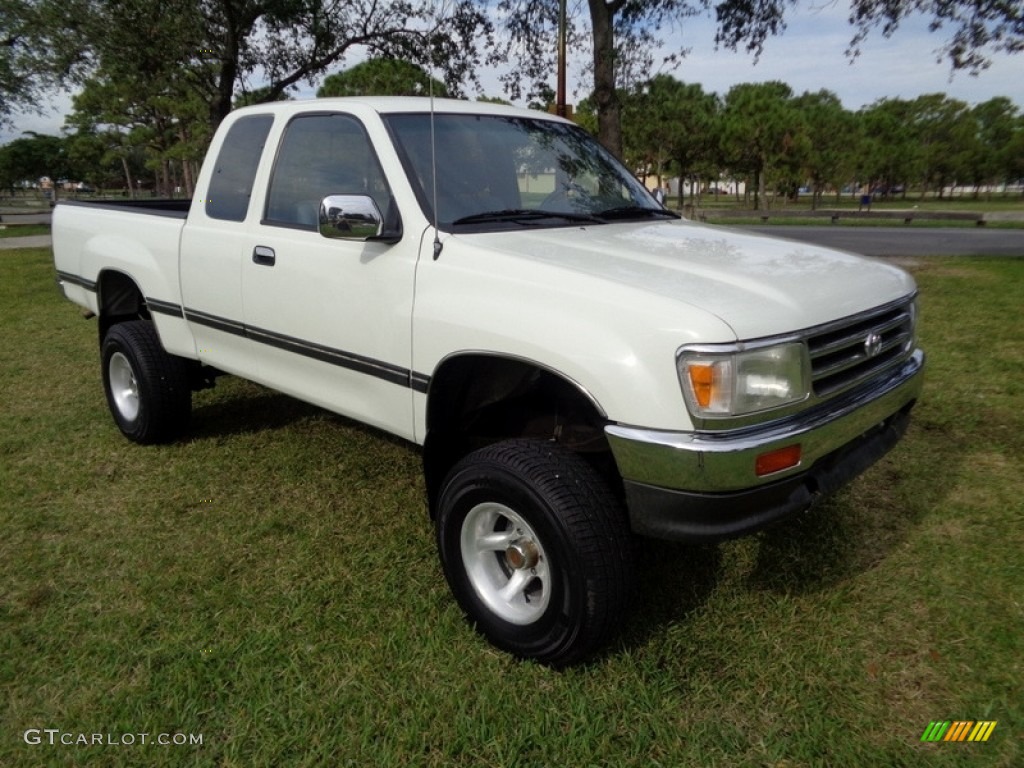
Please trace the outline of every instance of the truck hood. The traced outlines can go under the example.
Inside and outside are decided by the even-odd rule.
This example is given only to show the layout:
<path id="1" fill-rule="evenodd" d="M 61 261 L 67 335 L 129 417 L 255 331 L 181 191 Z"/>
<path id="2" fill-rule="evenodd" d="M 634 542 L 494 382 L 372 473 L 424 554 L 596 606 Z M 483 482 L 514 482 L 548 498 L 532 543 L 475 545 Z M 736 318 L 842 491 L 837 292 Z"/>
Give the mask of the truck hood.
<path id="1" fill-rule="evenodd" d="M 814 245 L 682 221 L 632 224 L 628 223 L 556 229 L 531 230 L 473 235 L 474 244 L 520 259 L 541 262 L 555 268 L 590 275 L 696 307 L 714 315 L 731 327 L 739 340 L 792 332 L 852 315 L 907 296 L 916 290 L 913 279 L 902 270 L 851 254 Z"/>

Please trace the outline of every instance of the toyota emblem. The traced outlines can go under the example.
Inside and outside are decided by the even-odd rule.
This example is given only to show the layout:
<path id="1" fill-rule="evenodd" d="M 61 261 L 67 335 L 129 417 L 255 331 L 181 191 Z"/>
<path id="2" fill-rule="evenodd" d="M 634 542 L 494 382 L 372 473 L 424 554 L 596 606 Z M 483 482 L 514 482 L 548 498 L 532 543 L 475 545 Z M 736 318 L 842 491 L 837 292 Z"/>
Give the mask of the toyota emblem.
<path id="1" fill-rule="evenodd" d="M 875 333 L 871 333 L 865 338 L 864 345 L 865 354 L 868 358 L 872 358 L 878 355 L 882 349 L 882 335 Z"/>

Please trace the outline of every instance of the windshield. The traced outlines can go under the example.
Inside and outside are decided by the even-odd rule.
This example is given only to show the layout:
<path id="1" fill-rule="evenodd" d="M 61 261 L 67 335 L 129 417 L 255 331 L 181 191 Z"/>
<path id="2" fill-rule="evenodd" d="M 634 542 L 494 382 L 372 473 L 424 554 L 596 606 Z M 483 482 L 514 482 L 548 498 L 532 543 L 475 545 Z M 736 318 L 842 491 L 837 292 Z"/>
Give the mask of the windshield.
<path id="1" fill-rule="evenodd" d="M 548 120 L 504 116 L 436 114 L 434 120 L 437 177 L 436 216 L 440 228 L 449 231 L 490 231 L 520 227 L 564 226 L 586 222 L 603 223 L 614 220 L 676 217 L 658 204 L 646 189 L 586 132 L 576 126 Z M 400 114 L 385 118 L 425 213 L 435 220 L 431 141 L 431 118 L 429 114 Z"/>

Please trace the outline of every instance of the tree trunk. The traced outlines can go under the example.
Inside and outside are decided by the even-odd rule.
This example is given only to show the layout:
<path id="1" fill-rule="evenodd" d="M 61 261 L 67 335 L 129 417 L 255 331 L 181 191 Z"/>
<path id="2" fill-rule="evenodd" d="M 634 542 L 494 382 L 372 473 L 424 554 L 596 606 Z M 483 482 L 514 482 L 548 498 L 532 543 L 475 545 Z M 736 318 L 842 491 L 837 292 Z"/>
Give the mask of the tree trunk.
<path id="1" fill-rule="evenodd" d="M 122 166 L 124 172 L 129 194 L 129 198 L 133 200 L 135 199 L 135 192 L 134 181 L 132 178 L 129 165 L 126 157 L 122 154 L 121 158 Z"/>
<path id="2" fill-rule="evenodd" d="M 211 136 L 220 123 L 231 111 L 233 91 L 237 69 L 233 65 L 225 64 L 219 74 L 216 92 L 210 103 L 209 112 L 210 118 Z"/>
<path id="3" fill-rule="evenodd" d="M 192 162 L 185 158 L 182 162 L 182 172 L 183 182 L 185 189 L 186 198 L 192 198 L 194 193 L 194 185 L 192 173 Z"/>
<path id="4" fill-rule="evenodd" d="M 598 119 L 598 139 L 611 153 L 621 160 L 623 155 L 623 147 L 621 123 L 621 107 L 615 88 L 614 47 L 613 26 L 615 12 L 621 7 L 621 0 L 609 3 L 604 0 L 588 0 L 592 25 L 595 87 L 594 96 Z"/>
<path id="5" fill-rule="evenodd" d="M 158 193 L 158 196 L 167 197 L 173 197 L 172 192 L 172 184 L 170 162 L 167 158 L 163 158 L 161 162 L 162 192 Z"/>
<path id="6" fill-rule="evenodd" d="M 235 25 L 239 22 L 235 19 L 229 17 L 226 35 L 224 56 L 217 74 L 216 92 L 210 102 L 209 110 L 211 131 L 212 136 L 219 124 L 231 111 L 234 88 L 239 72 L 240 43 Z"/>

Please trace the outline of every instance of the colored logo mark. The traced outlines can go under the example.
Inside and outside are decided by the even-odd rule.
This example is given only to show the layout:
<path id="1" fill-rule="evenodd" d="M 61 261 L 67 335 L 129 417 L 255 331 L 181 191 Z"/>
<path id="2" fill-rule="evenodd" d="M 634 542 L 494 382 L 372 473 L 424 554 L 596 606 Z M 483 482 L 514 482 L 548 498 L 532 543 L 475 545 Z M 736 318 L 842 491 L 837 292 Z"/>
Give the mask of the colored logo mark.
<path id="1" fill-rule="evenodd" d="M 948 741 L 953 742 L 977 742 L 988 741 L 998 721 L 932 721 L 921 736 L 921 741 L 928 742 Z"/>

